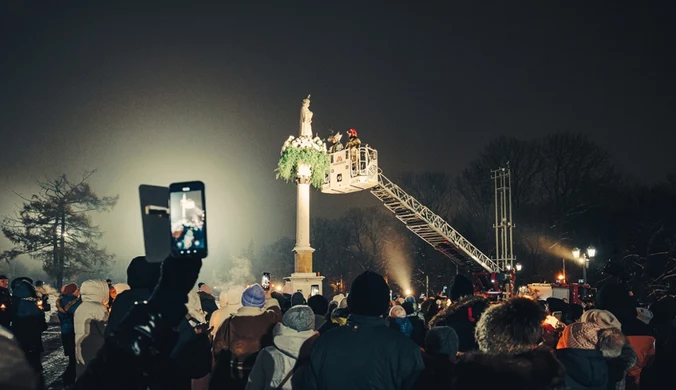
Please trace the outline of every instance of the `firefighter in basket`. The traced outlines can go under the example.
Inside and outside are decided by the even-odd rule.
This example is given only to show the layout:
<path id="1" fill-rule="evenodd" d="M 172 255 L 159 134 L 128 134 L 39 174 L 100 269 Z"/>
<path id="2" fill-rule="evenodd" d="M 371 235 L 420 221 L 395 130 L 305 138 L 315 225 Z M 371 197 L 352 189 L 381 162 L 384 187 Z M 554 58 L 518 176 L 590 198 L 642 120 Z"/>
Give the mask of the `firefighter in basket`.
<path id="1" fill-rule="evenodd" d="M 328 140 L 331 144 L 331 145 L 328 150 L 329 150 L 329 153 L 333 153 L 338 152 L 343 150 L 344 148 L 343 144 L 340 142 L 343 135 L 339 132 L 336 133 L 328 137 L 327 142 Z"/>
<path id="2" fill-rule="evenodd" d="M 359 148 L 361 144 L 360 138 L 358 138 L 356 129 L 352 128 L 347 131 L 349 139 L 345 147 L 349 150 L 351 160 L 351 164 L 353 172 L 356 172 L 358 169 L 357 164 L 359 152 Z"/>

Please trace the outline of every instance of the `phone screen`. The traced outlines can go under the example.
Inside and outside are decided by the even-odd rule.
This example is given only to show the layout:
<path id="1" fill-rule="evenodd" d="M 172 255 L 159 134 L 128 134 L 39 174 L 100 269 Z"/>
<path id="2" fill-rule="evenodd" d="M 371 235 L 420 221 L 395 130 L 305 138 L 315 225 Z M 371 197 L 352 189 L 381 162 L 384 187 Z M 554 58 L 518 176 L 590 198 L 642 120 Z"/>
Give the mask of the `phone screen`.
<path id="1" fill-rule="evenodd" d="M 207 243 L 207 232 L 204 183 L 200 182 L 187 182 L 185 183 L 174 183 L 170 185 L 170 200 L 171 238 L 172 253 L 175 256 L 190 257 L 198 257 L 205 258 L 208 252 Z"/>
<path id="2" fill-rule="evenodd" d="M 312 285 L 311 287 L 311 291 L 310 295 L 313 296 L 318 295 L 319 293 L 319 286 L 317 285 Z"/>
<path id="3" fill-rule="evenodd" d="M 270 273 L 268 272 L 264 272 L 262 277 L 261 284 L 262 287 L 265 291 L 269 291 L 270 289 Z"/>

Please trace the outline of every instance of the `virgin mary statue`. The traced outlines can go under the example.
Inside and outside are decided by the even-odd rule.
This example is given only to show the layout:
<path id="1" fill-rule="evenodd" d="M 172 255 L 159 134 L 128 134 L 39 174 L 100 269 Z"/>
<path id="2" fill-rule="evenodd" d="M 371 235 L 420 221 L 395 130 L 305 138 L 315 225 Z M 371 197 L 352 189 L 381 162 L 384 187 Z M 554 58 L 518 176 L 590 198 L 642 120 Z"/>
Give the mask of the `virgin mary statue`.
<path id="1" fill-rule="evenodd" d="M 303 100 L 303 104 L 301 109 L 300 118 L 300 136 L 305 136 L 312 137 L 312 130 L 311 125 L 313 113 L 309 110 L 310 102 L 310 94 L 308 97 Z"/>

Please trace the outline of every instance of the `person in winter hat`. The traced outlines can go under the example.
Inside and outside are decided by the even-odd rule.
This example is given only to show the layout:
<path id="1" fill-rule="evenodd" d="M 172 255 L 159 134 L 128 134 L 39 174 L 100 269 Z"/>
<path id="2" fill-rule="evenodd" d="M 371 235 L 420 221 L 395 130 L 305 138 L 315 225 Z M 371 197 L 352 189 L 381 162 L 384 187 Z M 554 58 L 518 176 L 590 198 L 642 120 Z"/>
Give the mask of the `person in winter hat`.
<path id="1" fill-rule="evenodd" d="M 353 281 L 347 300 L 350 313 L 346 326 L 338 327 L 323 334 L 314 341 L 309 363 L 300 367 L 292 378 L 294 388 L 320 388 L 326 390 L 341 389 L 410 389 L 423 368 L 423 364 L 419 348 L 411 339 L 400 332 L 389 328 L 384 317 L 387 313 L 390 301 L 389 286 L 381 275 L 366 270 Z"/>
<path id="2" fill-rule="evenodd" d="M 615 337 L 616 334 L 622 335 L 617 328 L 602 329 L 594 323 L 586 323 L 573 323 L 565 328 L 559 341 L 555 352 L 556 356 L 566 369 L 566 384 L 568 388 L 573 389 L 606 390 L 608 382 L 608 371 L 604 356 L 608 358 L 614 358 L 620 355 L 624 339 Z M 598 343 L 600 339 L 604 339 L 602 343 Z"/>
<path id="3" fill-rule="evenodd" d="M 11 326 L 11 330 L 24 353 L 29 363 L 38 375 L 42 375 L 42 365 L 40 355 L 44 350 L 42 342 L 42 334 L 47 328 L 44 314 L 38 306 L 38 297 L 33 285 L 29 282 L 27 278 L 21 278 L 17 283 L 12 282 L 13 288 L 13 314 Z"/>
<path id="4" fill-rule="evenodd" d="M 420 318 L 415 311 L 414 306 L 411 302 L 405 302 L 402 306 L 406 313 L 406 315 L 412 326 L 412 330 L 411 337 L 413 341 L 417 344 L 422 347 L 424 343 L 426 331 L 424 320 Z"/>
<path id="5" fill-rule="evenodd" d="M 315 314 L 315 330 L 317 330 L 323 326 L 329 318 L 328 313 L 329 302 L 324 296 L 320 295 L 315 295 L 310 297 L 308 301 L 308 306 L 312 309 Z"/>
<path id="6" fill-rule="evenodd" d="M 654 359 L 655 355 L 655 334 L 654 329 L 637 318 L 636 306 L 633 298 L 625 288 L 618 284 L 607 284 L 599 290 L 596 296 L 596 308 L 609 311 L 614 315 L 621 324 L 621 330 L 636 353 L 637 357 L 637 363 L 628 370 L 626 380 L 626 388 L 629 390 L 639 389 L 640 383 L 641 371 L 650 365 Z"/>
<path id="7" fill-rule="evenodd" d="M 218 330 L 224 321 L 237 311 L 242 306 L 241 302 L 244 289 L 238 286 L 231 286 L 227 292 L 222 292 L 219 296 L 219 309 L 212 313 L 209 321 L 209 325 L 212 330 L 212 337 L 215 337 Z"/>
<path id="8" fill-rule="evenodd" d="M 330 330 L 341 326 L 345 326 L 347 324 L 347 320 L 349 316 L 349 309 L 345 308 L 335 308 L 331 313 L 329 317 L 329 321 L 328 321 L 317 331 L 321 334 L 323 334 Z"/>
<path id="9" fill-rule="evenodd" d="M 293 293 L 292 297 L 291 298 L 291 305 L 292 307 L 298 305 L 304 305 L 307 303 L 302 293 L 297 291 L 298 292 Z"/>
<path id="10" fill-rule="evenodd" d="M 276 299 L 267 299 L 266 293 L 260 285 L 256 284 L 244 290 L 241 299 L 242 307 L 238 309 L 236 313 L 224 321 L 217 332 L 213 344 L 213 352 L 216 359 L 216 365 L 213 370 L 209 389 L 242 389 L 246 386 L 249 375 L 260 350 L 272 344 L 274 326 L 282 320 L 282 314 Z"/>
<path id="11" fill-rule="evenodd" d="M 534 390 L 557 389 L 564 385 L 564 368 L 556 359 L 548 348 L 538 347 L 541 339 L 541 323 L 545 317 L 545 313 L 538 303 L 528 298 L 513 298 L 503 303 L 493 305 L 482 314 L 476 326 L 476 336 L 480 351 L 476 351 L 462 354 L 456 362 L 451 389 L 458 390 L 476 389 L 478 379 L 483 389 L 503 388 L 506 384 L 521 390 Z"/>
<path id="12" fill-rule="evenodd" d="M 78 286 L 74 283 L 62 286 L 62 295 L 56 301 L 56 306 L 58 311 L 57 315 L 60 322 L 61 336 L 64 353 L 69 359 L 68 365 L 62 377 L 65 385 L 74 385 L 76 377 L 76 370 L 75 341 L 74 318 L 74 313 L 81 303 Z"/>
<path id="13" fill-rule="evenodd" d="M 281 322 L 276 325 L 273 332 L 273 345 L 265 348 L 258 354 L 245 390 L 257 390 L 292 389 L 291 377 L 302 347 L 305 341 L 315 335 L 315 312 L 307 305 L 295 305 L 284 314 Z"/>
<path id="14" fill-rule="evenodd" d="M 74 316 L 75 344 L 75 351 L 77 363 L 76 371 L 78 377 L 85 371 L 87 365 L 96 355 L 98 351 L 103 345 L 105 341 L 104 334 L 109 315 L 106 305 L 109 299 L 109 287 L 105 280 L 88 280 L 83 282 L 80 291 L 80 297 L 82 302 L 75 311 Z"/>
<path id="15" fill-rule="evenodd" d="M 601 329 L 615 329 L 621 335 L 608 335 L 606 336 L 622 337 L 624 340 L 620 355 L 616 357 L 608 357 L 604 355 L 604 359 L 608 370 L 608 381 L 607 390 L 624 390 L 626 387 L 626 376 L 627 370 L 635 365 L 637 361 L 637 357 L 636 353 L 621 333 L 621 324 L 613 314 L 605 310 L 593 309 L 585 312 L 579 320 L 583 323 L 590 323 L 594 324 Z M 599 341 L 601 351 L 611 349 L 608 347 L 603 347 L 604 342 Z"/>
<path id="16" fill-rule="evenodd" d="M 147 302 L 153 290 L 156 286 L 159 280 L 161 263 L 149 263 L 144 256 L 133 258 L 127 269 L 127 283 L 130 289 L 119 293 L 112 305 L 108 322 L 105 332 L 105 337 L 108 337 L 117 327 L 130 310 L 137 304 Z"/>
<path id="17" fill-rule="evenodd" d="M 409 319 L 407 318 L 405 309 L 399 305 L 394 305 L 390 310 L 389 314 L 390 328 L 400 331 L 408 337 L 410 337 L 413 331 L 413 327 Z"/>
<path id="18" fill-rule="evenodd" d="M 200 298 L 202 308 L 206 314 L 206 320 L 209 321 L 211 316 L 218 308 L 215 297 L 212 295 L 212 291 L 210 286 L 201 282 L 198 293 Z"/>
<path id="19" fill-rule="evenodd" d="M 424 390 L 429 389 L 452 389 L 452 375 L 454 363 L 455 363 L 459 345 L 459 340 L 455 331 L 449 327 L 441 326 L 430 329 L 426 336 L 424 344 L 425 351 L 422 356 L 425 364 L 425 368 L 418 378 L 414 387 L 414 389 Z"/>

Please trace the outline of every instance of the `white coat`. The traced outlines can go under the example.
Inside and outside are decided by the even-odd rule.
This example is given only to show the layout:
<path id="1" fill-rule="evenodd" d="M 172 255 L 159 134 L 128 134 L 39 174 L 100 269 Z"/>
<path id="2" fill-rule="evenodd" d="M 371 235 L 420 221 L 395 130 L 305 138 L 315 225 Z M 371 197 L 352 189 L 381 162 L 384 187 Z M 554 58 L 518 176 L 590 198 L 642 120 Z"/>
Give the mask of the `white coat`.
<path id="1" fill-rule="evenodd" d="M 80 295 L 82 302 L 76 310 L 74 314 L 75 346 L 75 352 L 77 363 L 77 368 L 78 376 L 83 373 L 86 366 L 96 355 L 98 351 L 104 344 L 104 333 L 108 318 L 108 311 L 105 305 L 108 301 L 109 297 L 109 289 L 107 283 L 102 280 L 89 280 L 82 283 L 80 290 Z"/>
<path id="2" fill-rule="evenodd" d="M 241 306 L 242 308 L 241 300 L 244 289 L 237 287 L 232 287 L 226 292 L 222 292 L 219 296 L 219 309 L 212 313 L 209 324 L 212 329 L 212 337 L 215 337 L 216 333 L 224 321 L 232 315 L 236 313 Z"/>
<path id="3" fill-rule="evenodd" d="M 314 330 L 298 332 L 285 326 L 281 323 L 278 323 L 273 330 L 273 346 L 266 347 L 258 355 L 252 370 L 249 376 L 246 390 L 258 390 L 277 389 L 289 372 L 291 372 L 295 365 L 301 348 L 304 342 L 315 334 Z M 290 377 L 281 389 L 289 390 L 292 389 L 292 378 Z"/>

